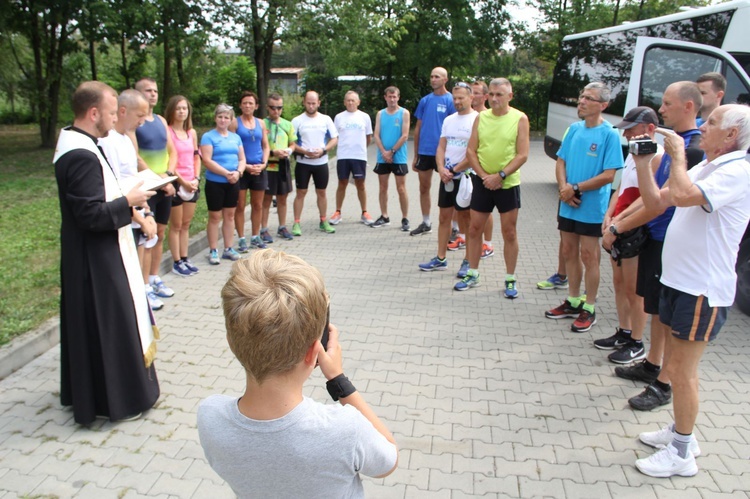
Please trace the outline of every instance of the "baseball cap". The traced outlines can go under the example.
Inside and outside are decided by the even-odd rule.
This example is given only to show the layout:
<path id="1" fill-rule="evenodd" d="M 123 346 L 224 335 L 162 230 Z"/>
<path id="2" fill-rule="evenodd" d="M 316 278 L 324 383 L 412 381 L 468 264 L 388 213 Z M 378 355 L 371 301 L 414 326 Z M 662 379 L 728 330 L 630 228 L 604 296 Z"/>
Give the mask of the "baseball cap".
<path id="1" fill-rule="evenodd" d="M 649 124 L 660 125 L 655 111 L 649 107 L 644 106 L 640 106 L 632 109 L 627 113 L 620 123 L 616 124 L 615 128 L 626 130 L 631 128 L 637 124 L 644 123 Z"/>

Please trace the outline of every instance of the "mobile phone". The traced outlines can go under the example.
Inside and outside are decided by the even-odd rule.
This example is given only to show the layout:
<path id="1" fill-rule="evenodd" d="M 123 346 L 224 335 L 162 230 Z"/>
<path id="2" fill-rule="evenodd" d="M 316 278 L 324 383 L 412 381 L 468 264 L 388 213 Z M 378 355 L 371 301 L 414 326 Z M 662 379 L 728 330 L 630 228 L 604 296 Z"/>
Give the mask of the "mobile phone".
<path id="1" fill-rule="evenodd" d="M 324 327 L 321 342 L 323 346 L 324 350 L 327 350 L 327 344 L 329 340 L 330 315 L 330 303 L 328 306 L 326 319 L 326 323 Z"/>

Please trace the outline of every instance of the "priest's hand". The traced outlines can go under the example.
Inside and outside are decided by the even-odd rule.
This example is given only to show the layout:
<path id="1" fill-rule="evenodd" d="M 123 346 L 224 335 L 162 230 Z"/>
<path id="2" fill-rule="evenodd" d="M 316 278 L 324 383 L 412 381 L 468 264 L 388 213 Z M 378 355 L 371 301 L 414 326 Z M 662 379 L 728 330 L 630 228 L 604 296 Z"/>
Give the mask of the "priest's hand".
<path id="1" fill-rule="evenodd" d="M 146 202 L 149 198 L 156 193 L 153 191 L 147 191 L 142 189 L 144 181 L 139 181 L 125 196 L 128 201 L 128 205 L 132 207 L 141 205 Z"/>

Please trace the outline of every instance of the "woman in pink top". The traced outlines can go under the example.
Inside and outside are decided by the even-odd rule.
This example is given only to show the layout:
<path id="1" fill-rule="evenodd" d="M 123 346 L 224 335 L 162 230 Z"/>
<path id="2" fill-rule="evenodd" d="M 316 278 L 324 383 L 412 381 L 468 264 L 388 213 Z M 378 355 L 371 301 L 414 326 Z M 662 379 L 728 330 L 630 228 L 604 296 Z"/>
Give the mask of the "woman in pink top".
<path id="1" fill-rule="evenodd" d="M 201 165 L 197 140 L 197 135 L 192 125 L 192 106 L 184 96 L 176 95 L 168 101 L 165 114 L 168 125 L 168 132 L 176 149 L 178 158 L 175 172 L 177 176 L 177 192 L 173 199 L 168 242 L 173 259 L 173 273 L 183 276 L 191 276 L 199 271 L 188 258 L 189 227 L 194 215 L 199 194 L 200 169 Z"/>

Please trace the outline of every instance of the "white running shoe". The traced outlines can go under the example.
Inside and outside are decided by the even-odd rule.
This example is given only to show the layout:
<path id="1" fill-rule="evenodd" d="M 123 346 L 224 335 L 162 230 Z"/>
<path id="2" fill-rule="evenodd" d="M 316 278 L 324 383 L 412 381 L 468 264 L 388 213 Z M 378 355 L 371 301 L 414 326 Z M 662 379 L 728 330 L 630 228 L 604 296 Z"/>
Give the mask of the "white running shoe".
<path id="1" fill-rule="evenodd" d="M 670 444 L 658 451 L 647 458 L 638 459 L 635 464 L 637 469 L 644 474 L 654 477 L 664 478 L 676 475 L 683 476 L 693 476 L 697 474 L 698 468 L 693 454 L 689 452 L 685 459 L 680 458 L 675 447 Z"/>
<path id="2" fill-rule="evenodd" d="M 639 435 L 639 440 L 645 444 L 658 449 L 663 449 L 672 442 L 674 435 L 671 423 L 662 428 L 661 430 L 652 432 L 644 432 Z M 693 456 L 697 457 L 701 455 L 701 451 L 694 435 L 693 436 L 690 443 L 688 449 Z"/>

